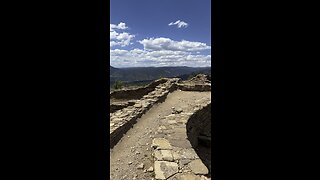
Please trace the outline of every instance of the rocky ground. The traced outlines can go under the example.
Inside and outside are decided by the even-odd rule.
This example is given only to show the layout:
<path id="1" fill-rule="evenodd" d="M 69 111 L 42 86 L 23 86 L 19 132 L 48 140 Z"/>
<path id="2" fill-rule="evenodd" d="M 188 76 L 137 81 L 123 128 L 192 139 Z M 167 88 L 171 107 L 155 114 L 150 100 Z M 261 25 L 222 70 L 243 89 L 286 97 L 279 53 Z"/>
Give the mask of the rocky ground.
<path id="1" fill-rule="evenodd" d="M 203 101 L 211 100 L 211 92 L 205 92 L 183 91 L 178 90 L 169 94 L 164 103 L 156 104 L 137 120 L 137 122 L 121 139 L 110 151 L 110 178 L 115 180 L 128 179 L 150 180 L 155 178 L 154 167 L 154 157 L 152 156 L 153 150 L 151 147 L 153 139 L 159 136 L 158 130 L 161 125 L 161 120 L 165 117 L 169 116 L 175 110 L 183 111 L 184 113 L 193 112 L 197 104 Z"/>

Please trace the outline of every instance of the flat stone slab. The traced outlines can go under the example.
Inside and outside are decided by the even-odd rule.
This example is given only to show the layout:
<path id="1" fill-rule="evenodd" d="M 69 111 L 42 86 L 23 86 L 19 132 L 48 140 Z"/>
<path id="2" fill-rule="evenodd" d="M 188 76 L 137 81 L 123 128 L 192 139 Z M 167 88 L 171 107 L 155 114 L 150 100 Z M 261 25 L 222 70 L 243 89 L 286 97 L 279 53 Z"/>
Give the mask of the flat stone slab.
<path id="1" fill-rule="evenodd" d="M 142 106 L 142 104 L 135 104 L 134 107 L 139 108 L 143 107 Z"/>
<path id="2" fill-rule="evenodd" d="M 155 179 L 160 180 L 164 180 L 173 175 L 177 173 L 178 173 L 178 164 L 174 162 L 160 161 L 155 161 L 154 165 Z"/>
<path id="3" fill-rule="evenodd" d="M 205 175 L 209 173 L 208 169 L 207 168 L 202 162 L 200 159 L 198 159 L 191 161 L 189 164 L 190 169 L 191 169 L 194 174 Z"/>
<path id="4" fill-rule="evenodd" d="M 172 161 L 174 160 L 173 155 L 171 150 L 156 150 L 155 153 L 155 159 L 159 161 L 160 160 L 168 161 Z"/>
<path id="5" fill-rule="evenodd" d="M 192 148 L 188 149 L 182 149 L 179 153 L 183 159 L 194 159 L 199 158 L 197 154 L 194 149 L 190 149 Z"/>
<path id="6" fill-rule="evenodd" d="M 172 148 L 172 147 L 169 142 L 169 141 L 164 138 L 157 138 L 153 139 L 151 147 L 155 148 L 153 149 L 164 150 L 171 150 Z"/>
<path id="7" fill-rule="evenodd" d="M 192 174 L 184 174 L 180 176 L 179 179 L 180 180 L 199 180 L 201 179 L 197 176 Z"/>

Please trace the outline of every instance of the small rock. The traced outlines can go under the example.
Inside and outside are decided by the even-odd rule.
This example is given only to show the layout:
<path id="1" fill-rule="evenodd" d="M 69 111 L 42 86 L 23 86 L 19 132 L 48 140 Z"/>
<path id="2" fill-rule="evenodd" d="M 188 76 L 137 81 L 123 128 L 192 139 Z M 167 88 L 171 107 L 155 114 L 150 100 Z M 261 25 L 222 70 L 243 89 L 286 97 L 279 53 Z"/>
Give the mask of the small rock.
<path id="1" fill-rule="evenodd" d="M 205 175 L 209 173 L 207 168 L 202 162 L 200 159 L 195 159 L 197 160 L 193 160 L 190 164 L 189 162 L 189 166 L 193 173 L 203 175 Z"/>
<path id="2" fill-rule="evenodd" d="M 152 171 L 154 170 L 152 166 L 146 171 L 150 172 L 154 172 Z"/>
<path id="3" fill-rule="evenodd" d="M 144 165 L 142 162 L 141 164 L 137 166 L 137 169 L 143 169 Z"/>
<path id="4" fill-rule="evenodd" d="M 178 122 L 175 120 L 168 120 L 168 124 L 176 124 Z"/>
<path id="5" fill-rule="evenodd" d="M 131 161 L 127 163 L 129 164 L 129 165 L 133 163 Z"/>
<path id="6" fill-rule="evenodd" d="M 179 113 L 183 112 L 182 108 L 179 108 L 175 111 L 178 113 Z"/>

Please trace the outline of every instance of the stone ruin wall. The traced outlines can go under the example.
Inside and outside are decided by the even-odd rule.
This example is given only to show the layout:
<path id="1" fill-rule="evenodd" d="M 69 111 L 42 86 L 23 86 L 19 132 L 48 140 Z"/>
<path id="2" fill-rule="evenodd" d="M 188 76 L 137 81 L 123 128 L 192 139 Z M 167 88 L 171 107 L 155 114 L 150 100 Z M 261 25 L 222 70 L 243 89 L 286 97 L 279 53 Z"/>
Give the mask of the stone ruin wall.
<path id="1" fill-rule="evenodd" d="M 211 100 L 203 99 L 202 101 L 195 104 L 193 112 L 184 112 L 174 113 L 164 118 L 155 138 L 151 146 L 153 150 L 155 179 L 197 179 L 208 179 L 203 175 L 208 175 L 210 172 L 197 153 L 194 148 L 198 146 L 199 137 L 207 138 L 211 138 Z M 112 99 L 131 99 L 126 104 L 115 109 L 110 115 L 110 147 L 112 148 L 131 127 L 135 124 L 137 119 L 141 117 L 145 113 L 156 103 L 163 102 L 169 93 L 176 90 L 191 91 L 211 91 L 211 83 L 197 84 L 181 83 L 180 78 L 163 78 L 145 87 L 132 90 L 113 91 L 110 95 Z"/>
<path id="2" fill-rule="evenodd" d="M 127 100 L 134 99 L 139 99 L 143 97 L 145 95 L 152 91 L 160 84 L 162 84 L 168 81 L 168 79 L 164 78 L 157 80 L 144 87 L 134 89 L 120 90 L 116 90 L 110 93 L 110 99 L 123 99 Z"/>
<path id="3" fill-rule="evenodd" d="M 129 105 L 119 110 L 110 113 L 110 144 L 111 148 L 120 140 L 124 133 L 125 133 L 135 124 L 137 119 L 139 118 L 156 103 L 163 102 L 168 94 L 174 90 L 175 86 L 172 85 L 180 79 L 175 78 L 171 79 L 164 79 L 151 84 L 151 87 L 153 87 L 152 91 L 144 95 L 138 100 L 129 101 L 133 105 Z M 142 91 L 141 89 L 137 91 L 140 93 Z M 121 93 L 125 94 L 125 91 Z M 136 91 L 130 91 L 133 92 L 138 92 Z M 118 90 L 117 94 L 120 92 Z M 120 97 L 124 97 L 123 95 Z"/>

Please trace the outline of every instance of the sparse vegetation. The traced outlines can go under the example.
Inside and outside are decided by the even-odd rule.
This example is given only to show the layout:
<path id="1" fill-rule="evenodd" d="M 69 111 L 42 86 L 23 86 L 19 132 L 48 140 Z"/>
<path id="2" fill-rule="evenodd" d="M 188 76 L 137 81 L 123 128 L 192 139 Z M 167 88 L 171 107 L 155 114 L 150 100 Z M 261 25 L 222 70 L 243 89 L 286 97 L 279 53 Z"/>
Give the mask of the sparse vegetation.
<path id="1" fill-rule="evenodd" d="M 113 88 L 116 89 L 122 89 L 124 84 L 123 83 L 122 81 L 115 81 L 114 85 L 113 83 Z"/>
<path id="2" fill-rule="evenodd" d="M 188 78 L 188 80 L 192 79 L 194 77 L 199 73 L 196 72 L 194 72 L 190 74 Z"/>

